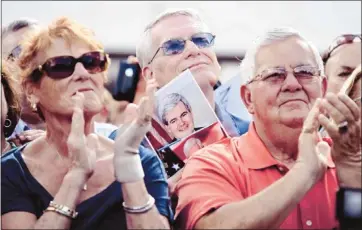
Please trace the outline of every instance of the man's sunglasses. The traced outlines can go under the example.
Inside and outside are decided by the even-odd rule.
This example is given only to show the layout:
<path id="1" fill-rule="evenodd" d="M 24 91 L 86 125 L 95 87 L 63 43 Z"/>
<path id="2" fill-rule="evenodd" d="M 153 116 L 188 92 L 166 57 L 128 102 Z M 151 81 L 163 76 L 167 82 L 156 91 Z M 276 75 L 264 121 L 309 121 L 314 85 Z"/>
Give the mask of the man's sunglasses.
<path id="1" fill-rule="evenodd" d="M 32 76 L 35 81 L 39 80 L 42 76 L 44 71 L 47 76 L 53 79 L 61 79 L 66 78 L 72 75 L 75 69 L 76 63 L 80 62 L 89 73 L 93 74 L 102 72 L 106 70 L 108 65 L 108 55 L 103 52 L 96 51 L 92 52 L 89 52 L 82 55 L 78 58 L 74 58 L 73 56 L 59 56 L 48 59 L 44 64 L 40 66 L 32 72 Z"/>
<path id="2" fill-rule="evenodd" d="M 19 57 L 22 50 L 22 49 L 20 45 L 17 45 L 11 52 L 8 57 L 8 60 L 14 60 Z"/>
<path id="3" fill-rule="evenodd" d="M 185 48 L 186 42 L 187 40 L 191 40 L 199 49 L 204 48 L 211 47 L 214 43 L 215 35 L 214 35 L 210 33 L 198 33 L 193 35 L 188 39 L 171 39 L 165 42 L 159 47 L 149 63 L 147 64 L 151 64 L 154 59 L 161 48 L 163 51 L 165 56 L 166 55 L 167 56 L 179 54 L 183 52 Z"/>
<path id="4" fill-rule="evenodd" d="M 322 57 L 324 63 L 328 62 L 327 61 L 330 57 L 332 52 L 340 46 L 346 44 L 353 43 L 359 41 L 361 42 L 362 39 L 361 35 L 355 34 L 343 34 L 345 35 L 338 36 L 332 43 Z"/>

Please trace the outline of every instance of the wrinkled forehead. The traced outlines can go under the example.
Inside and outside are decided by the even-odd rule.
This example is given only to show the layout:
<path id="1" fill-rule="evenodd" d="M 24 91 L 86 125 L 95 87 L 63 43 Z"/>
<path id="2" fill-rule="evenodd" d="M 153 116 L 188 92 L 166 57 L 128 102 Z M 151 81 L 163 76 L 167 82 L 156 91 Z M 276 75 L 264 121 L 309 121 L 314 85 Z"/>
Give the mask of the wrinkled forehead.
<path id="1" fill-rule="evenodd" d="M 300 66 L 312 66 L 317 67 L 317 62 L 315 58 L 314 54 L 308 43 L 301 39 L 297 37 L 291 37 L 284 40 L 272 42 L 272 43 L 261 47 L 256 53 L 255 66 L 256 64 L 256 72 L 259 72 L 269 68 L 279 67 L 283 67 L 287 69 L 291 69 Z"/>
<path id="2" fill-rule="evenodd" d="M 92 51 L 94 51 L 90 45 L 80 40 L 73 40 L 69 41 L 65 39 L 61 38 L 54 38 L 56 39 L 51 39 L 50 42 L 46 48 L 41 52 L 39 54 L 37 58 L 40 63 L 43 63 L 50 58 L 56 57 L 59 56 L 68 56 L 79 57 L 85 53 Z"/>
<path id="3" fill-rule="evenodd" d="M 188 16 L 180 15 L 182 16 L 172 16 L 165 18 L 158 23 L 156 25 L 152 30 L 152 35 L 154 44 L 159 45 L 168 40 L 176 38 L 181 38 L 185 39 L 188 38 L 194 34 L 200 32 L 211 32 L 205 23 L 195 18 Z"/>
<path id="4" fill-rule="evenodd" d="M 27 27 L 26 28 L 22 28 L 19 30 L 14 32 L 12 31 L 2 38 L 2 55 L 6 56 L 10 55 L 10 54 L 15 47 L 19 45 L 21 41 L 24 37 L 26 33 L 31 31 L 31 28 Z"/>
<path id="5" fill-rule="evenodd" d="M 327 62 L 327 67 L 328 65 L 329 67 L 328 62 L 345 66 L 357 67 L 356 66 L 361 63 L 361 42 L 353 42 L 355 43 L 350 43 L 342 45 L 338 47 L 331 53 L 330 57 Z"/>

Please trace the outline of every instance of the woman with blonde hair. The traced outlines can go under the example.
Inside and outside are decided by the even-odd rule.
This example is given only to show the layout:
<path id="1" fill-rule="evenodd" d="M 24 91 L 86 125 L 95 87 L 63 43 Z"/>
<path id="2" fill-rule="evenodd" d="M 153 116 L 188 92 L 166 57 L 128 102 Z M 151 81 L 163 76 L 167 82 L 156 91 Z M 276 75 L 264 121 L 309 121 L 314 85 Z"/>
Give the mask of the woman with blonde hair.
<path id="1" fill-rule="evenodd" d="M 172 219 L 172 214 L 170 209 L 167 183 L 162 165 L 156 154 L 139 146 L 150 125 L 150 118 L 152 114 L 155 80 L 148 81 L 147 95 L 140 104 L 138 116 L 130 123 L 120 129 L 115 141 L 93 133 L 93 117 L 101 111 L 104 86 L 110 61 L 102 46 L 95 38 L 93 33 L 88 29 L 66 18 L 60 18 L 50 25 L 27 37 L 22 45 L 23 49 L 19 59 L 23 87 L 31 104 L 45 120 L 47 131 L 45 135 L 15 150 L 1 159 L 2 174 L 1 199 L 2 215 L 1 221 L 3 229 L 100 229 L 169 228 L 169 223 Z"/>

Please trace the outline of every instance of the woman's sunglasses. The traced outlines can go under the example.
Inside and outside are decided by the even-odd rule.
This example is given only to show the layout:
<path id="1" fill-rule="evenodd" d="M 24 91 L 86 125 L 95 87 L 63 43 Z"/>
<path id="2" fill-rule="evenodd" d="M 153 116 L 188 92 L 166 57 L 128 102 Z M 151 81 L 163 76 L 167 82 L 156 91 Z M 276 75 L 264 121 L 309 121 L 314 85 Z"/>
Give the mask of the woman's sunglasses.
<path id="1" fill-rule="evenodd" d="M 214 35 L 210 33 L 199 33 L 192 35 L 189 39 L 185 40 L 186 39 L 171 39 L 165 42 L 159 47 L 149 63 L 147 64 L 151 64 L 154 59 L 159 51 L 161 48 L 166 56 L 167 56 L 179 54 L 183 52 L 185 48 L 186 40 L 190 40 L 199 48 L 206 48 L 212 46 L 214 43 L 215 35 Z"/>
<path id="2" fill-rule="evenodd" d="M 343 34 L 345 35 L 338 36 L 332 43 L 329 47 L 327 51 L 322 57 L 324 63 L 328 62 L 327 61 L 330 57 L 332 52 L 340 46 L 342 45 L 351 43 L 359 41 L 361 42 L 362 38 L 361 39 L 361 35 L 355 34 Z"/>
<path id="3" fill-rule="evenodd" d="M 91 74 L 99 73 L 105 71 L 108 65 L 108 56 L 105 52 L 95 51 L 86 53 L 85 53 L 78 58 L 74 58 L 73 56 L 59 56 L 48 59 L 44 64 L 40 66 L 32 72 L 32 76 L 35 81 L 39 80 L 42 76 L 44 71 L 47 76 L 53 79 L 61 79 L 66 78 L 70 76 L 74 73 L 75 67 L 78 62 L 82 63 L 85 69 Z"/>

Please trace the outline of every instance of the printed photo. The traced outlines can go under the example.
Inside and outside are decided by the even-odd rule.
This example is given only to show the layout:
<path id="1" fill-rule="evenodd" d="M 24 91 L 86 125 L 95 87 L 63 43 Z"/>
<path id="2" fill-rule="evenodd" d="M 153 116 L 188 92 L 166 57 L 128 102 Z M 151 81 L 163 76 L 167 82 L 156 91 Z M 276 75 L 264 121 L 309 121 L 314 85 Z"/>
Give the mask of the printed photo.
<path id="1" fill-rule="evenodd" d="M 148 142 L 151 148 L 158 153 L 165 166 L 168 176 L 172 175 L 183 167 L 185 161 L 191 154 L 208 145 L 223 139 L 228 136 L 215 113 L 189 70 L 187 70 L 157 92 L 156 93 L 155 113 L 152 122 L 152 128 L 146 135 Z"/>

